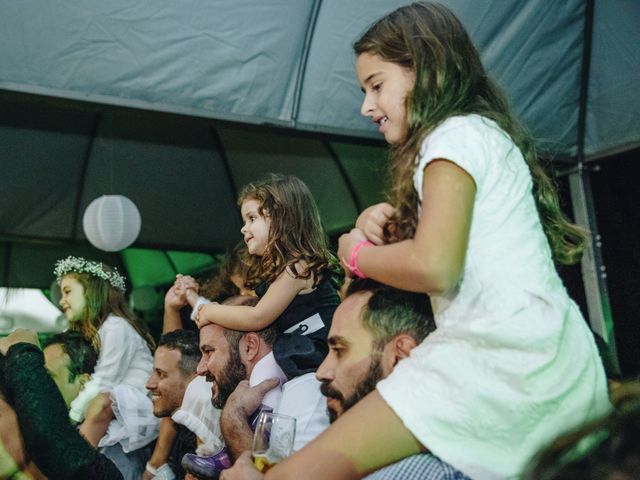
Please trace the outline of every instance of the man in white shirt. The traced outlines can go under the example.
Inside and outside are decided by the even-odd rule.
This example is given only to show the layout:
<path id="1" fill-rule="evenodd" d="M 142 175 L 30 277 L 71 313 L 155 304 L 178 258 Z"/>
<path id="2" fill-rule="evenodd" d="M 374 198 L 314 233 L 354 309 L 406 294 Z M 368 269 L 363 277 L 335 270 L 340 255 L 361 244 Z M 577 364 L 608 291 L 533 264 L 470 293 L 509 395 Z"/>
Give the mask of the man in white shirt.
<path id="1" fill-rule="evenodd" d="M 201 358 L 199 350 L 197 333 L 191 330 L 178 329 L 174 331 L 163 334 L 158 344 L 154 357 L 153 371 L 145 386 L 150 392 L 153 405 L 153 413 L 157 418 L 167 419 L 160 427 L 161 432 L 152 455 L 145 467 L 145 478 L 155 478 L 159 479 L 174 478 L 184 478 L 184 472 L 181 465 L 182 456 L 186 453 L 196 451 L 196 435 L 183 426 L 168 420 L 174 412 L 180 408 L 188 385 L 196 376 L 196 367 Z"/>
<path id="2" fill-rule="evenodd" d="M 332 422 L 376 388 L 377 382 L 391 373 L 397 363 L 408 356 L 413 348 L 436 328 L 427 295 L 403 291 L 368 280 L 354 280 L 348 288 L 345 299 L 336 310 L 328 337 L 330 351 L 316 373 L 317 378 L 322 382 L 321 391 L 326 397 L 326 405 Z M 410 457 L 375 472 L 366 478 L 372 480 L 390 480 L 398 478 L 416 480 L 465 480 L 465 476 L 433 455 L 423 454 Z M 254 467 L 250 456 L 245 452 L 232 469 L 226 471 L 221 478 L 232 480 L 237 478 L 258 479 L 263 477 Z"/>
<path id="3" fill-rule="evenodd" d="M 270 362 L 262 361 L 271 354 L 272 345 L 277 333 L 274 326 L 255 332 L 237 332 L 209 323 L 200 329 L 200 346 L 203 356 L 197 371 L 212 382 L 212 404 L 219 408 L 223 407 L 221 418 L 221 429 L 230 454 L 234 459 L 245 450 L 250 449 L 253 435 L 251 427 L 252 416 L 258 409 L 271 408 L 277 413 L 285 414 L 296 418 L 296 438 L 293 450 L 298 450 L 324 430 L 329 424 L 324 398 L 320 391 L 320 383 L 312 373 L 300 376 L 289 381 L 275 373 L 263 367 Z M 224 303 L 244 304 L 258 299 L 237 297 Z M 249 384 L 256 386 L 250 389 Z"/>

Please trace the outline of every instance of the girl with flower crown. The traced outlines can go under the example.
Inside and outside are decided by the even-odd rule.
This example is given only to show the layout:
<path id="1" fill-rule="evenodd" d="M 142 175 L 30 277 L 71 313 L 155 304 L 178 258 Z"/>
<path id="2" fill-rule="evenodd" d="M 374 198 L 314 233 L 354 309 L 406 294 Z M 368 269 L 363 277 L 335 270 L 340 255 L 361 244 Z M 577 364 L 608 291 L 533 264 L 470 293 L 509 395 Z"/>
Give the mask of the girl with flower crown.
<path id="1" fill-rule="evenodd" d="M 60 306 L 70 324 L 70 329 L 81 332 L 100 354 L 92 378 L 71 405 L 69 416 L 74 422 L 81 423 L 80 431 L 92 445 L 103 447 L 115 446 L 118 442 L 126 454 L 146 445 L 157 436 L 158 421 L 153 415 L 151 402 L 148 397 L 145 385 L 152 371 L 154 342 L 147 330 L 135 317 L 128 307 L 125 298 L 125 279 L 117 270 L 98 262 L 71 256 L 57 262 L 54 272 L 61 290 Z M 138 412 L 149 412 L 143 416 Z"/>

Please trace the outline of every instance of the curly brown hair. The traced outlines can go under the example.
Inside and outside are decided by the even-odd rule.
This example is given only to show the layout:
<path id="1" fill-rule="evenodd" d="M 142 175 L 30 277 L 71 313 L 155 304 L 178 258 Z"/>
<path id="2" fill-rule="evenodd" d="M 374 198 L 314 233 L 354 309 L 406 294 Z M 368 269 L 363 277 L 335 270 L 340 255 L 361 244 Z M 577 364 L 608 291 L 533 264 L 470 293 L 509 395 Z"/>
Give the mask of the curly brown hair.
<path id="1" fill-rule="evenodd" d="M 384 230 L 390 242 L 413 237 L 418 219 L 419 196 L 414 187 L 413 178 L 415 163 L 424 138 L 445 119 L 454 115 L 477 114 L 495 121 L 509 136 L 522 153 L 529 167 L 533 181 L 533 192 L 541 221 L 556 261 L 565 264 L 577 263 L 586 245 L 586 231 L 568 221 L 561 210 L 555 183 L 547 174 L 538 159 L 533 138 L 512 114 L 505 96 L 485 71 L 478 52 L 458 18 L 447 8 L 436 3 L 419 2 L 397 9 L 370 26 L 353 47 L 356 54 L 369 53 L 413 71 L 416 78 L 413 90 L 406 100 L 407 122 L 407 133 L 405 141 L 391 147 L 391 176 L 393 183 L 389 193 L 389 199 L 398 212 Z"/>
<path id="2" fill-rule="evenodd" d="M 296 177 L 270 173 L 266 178 L 245 186 L 240 193 L 238 203 L 240 207 L 247 200 L 256 200 L 260 205 L 259 214 L 270 217 L 270 230 L 264 254 L 260 256 L 251 255 L 247 272 L 246 285 L 254 289 L 262 280 L 271 283 L 287 268 L 298 278 L 314 278 L 314 287 L 321 278 L 338 272 L 339 266 L 336 258 L 329 250 L 325 233 L 322 227 L 319 212 L 314 199 L 306 184 Z M 300 272 L 297 264 L 303 261 L 307 267 Z"/>

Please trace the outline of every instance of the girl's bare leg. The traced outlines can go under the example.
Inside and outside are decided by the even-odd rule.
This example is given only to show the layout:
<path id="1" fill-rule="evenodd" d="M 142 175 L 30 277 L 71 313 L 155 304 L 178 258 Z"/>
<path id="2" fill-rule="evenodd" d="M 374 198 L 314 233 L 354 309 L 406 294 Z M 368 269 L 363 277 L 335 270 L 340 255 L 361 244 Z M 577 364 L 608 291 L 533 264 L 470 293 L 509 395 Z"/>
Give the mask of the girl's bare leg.
<path id="1" fill-rule="evenodd" d="M 169 417 L 163 417 L 160 421 L 160 426 L 159 433 L 154 450 L 148 462 L 153 468 L 158 468 L 165 464 L 168 461 L 173 444 L 177 436 L 177 430 L 174 421 Z M 151 479 L 154 476 L 146 469 L 143 475 L 143 480 Z"/>

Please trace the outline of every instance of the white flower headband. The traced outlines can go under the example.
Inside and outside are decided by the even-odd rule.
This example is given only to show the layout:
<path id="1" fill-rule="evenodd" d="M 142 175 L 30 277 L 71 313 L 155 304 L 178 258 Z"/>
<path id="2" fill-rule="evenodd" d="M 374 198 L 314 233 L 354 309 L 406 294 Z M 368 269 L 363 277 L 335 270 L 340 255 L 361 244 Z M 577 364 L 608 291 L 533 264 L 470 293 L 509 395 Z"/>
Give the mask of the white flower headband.
<path id="1" fill-rule="evenodd" d="M 70 256 L 65 259 L 57 261 L 54 270 L 58 284 L 64 276 L 71 272 L 86 273 L 97 277 L 109 282 L 111 286 L 124 293 L 126 292 L 125 278 L 115 269 L 110 272 L 103 270 L 101 263 L 84 259 L 85 258 Z"/>

